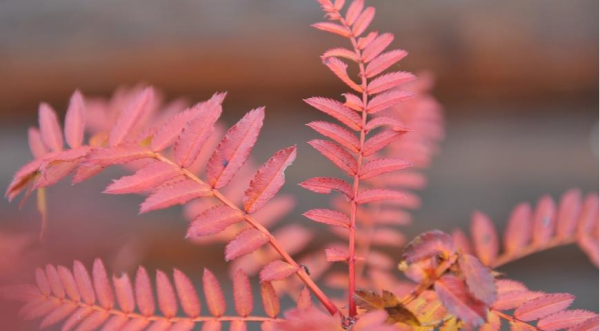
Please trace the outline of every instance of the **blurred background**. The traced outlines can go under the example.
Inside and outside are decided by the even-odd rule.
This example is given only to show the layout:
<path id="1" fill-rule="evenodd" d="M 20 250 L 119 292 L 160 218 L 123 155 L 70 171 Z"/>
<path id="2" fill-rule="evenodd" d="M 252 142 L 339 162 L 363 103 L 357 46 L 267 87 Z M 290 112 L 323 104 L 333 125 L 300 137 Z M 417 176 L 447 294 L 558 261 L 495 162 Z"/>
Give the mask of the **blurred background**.
<path id="1" fill-rule="evenodd" d="M 295 195 L 299 203 L 285 222 L 299 222 L 311 228 L 320 228 L 303 218 L 300 213 L 325 203 L 323 197 L 298 188 L 296 183 L 313 176 L 335 173 L 331 166 L 304 142 L 317 137 L 304 123 L 323 117 L 301 100 L 316 95 L 336 98 L 346 89 L 321 63 L 319 56 L 329 48 L 345 45 L 344 40 L 318 31 L 308 26 L 323 19 L 318 5 L 311 0 L 197 1 L 85 1 L 63 0 L 37 2 L 10 0 L 0 3 L 0 183 L 7 186 L 15 170 L 31 159 L 27 146 L 27 127 L 37 124 L 37 106 L 42 100 L 50 103 L 63 116 L 72 90 L 79 89 L 86 95 L 108 96 L 119 86 L 145 82 L 164 92 L 167 99 L 184 97 L 193 102 L 206 99 L 215 91 L 228 91 L 223 121 L 231 125 L 249 109 L 265 104 L 268 117 L 254 155 L 257 162 L 264 162 L 275 150 L 298 143 L 299 159 L 288 170 L 284 191 Z M 585 193 L 598 190 L 598 2 L 586 0 L 476 1 L 391 1 L 370 1 L 378 10 L 372 29 L 396 34 L 392 47 L 406 49 L 410 55 L 401 62 L 401 70 L 416 72 L 429 70 L 437 76 L 434 94 L 444 106 L 448 133 L 429 173 L 429 187 L 422 193 L 423 207 L 414 213 L 414 223 L 402 231 L 410 238 L 433 227 L 449 231 L 459 226 L 467 230 L 471 213 L 476 209 L 487 213 L 501 228 L 514 205 L 522 201 L 534 202 L 546 192 L 556 199 L 567 189 L 579 186 Z M 100 193 L 104 186 L 123 171 L 115 170 L 72 188 L 67 181 L 49 189 L 49 229 L 46 241 L 26 253 L 18 251 L 14 236 L 0 237 L 0 254 L 25 254 L 36 262 L 66 264 L 77 258 L 90 265 L 94 257 L 103 257 L 112 269 L 131 271 L 139 264 L 166 269 L 179 268 L 197 278 L 204 266 L 224 273 L 223 245 L 198 246 L 182 239 L 187 226 L 179 208 L 137 216 L 138 196 L 108 196 Z M 502 271 L 536 290 L 575 293 L 574 307 L 598 311 L 598 271 L 575 246 L 540 253 L 504 267 Z M 37 234 L 40 224 L 33 199 L 19 212 L 18 203 L 0 202 L 0 230 L 13 234 Z M 8 320 L 15 310 L 0 311 L 0 318 Z M 322 230 L 314 245 L 328 240 L 327 234 Z M 15 265 L 4 262 L 2 268 L 9 271 Z"/>

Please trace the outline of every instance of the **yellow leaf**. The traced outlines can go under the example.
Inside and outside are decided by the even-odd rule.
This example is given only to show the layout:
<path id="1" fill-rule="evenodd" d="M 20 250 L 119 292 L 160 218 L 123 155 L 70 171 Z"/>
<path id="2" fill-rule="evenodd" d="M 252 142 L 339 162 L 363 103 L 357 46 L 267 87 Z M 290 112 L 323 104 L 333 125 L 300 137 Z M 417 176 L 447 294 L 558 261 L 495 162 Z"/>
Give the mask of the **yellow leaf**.
<path id="1" fill-rule="evenodd" d="M 406 308 L 394 294 L 385 290 L 382 291 L 382 295 L 377 294 L 372 291 L 366 291 L 360 290 L 355 292 L 355 295 L 357 299 L 357 303 L 359 307 L 368 311 L 377 310 L 385 310 L 388 314 L 388 318 L 387 322 L 391 324 L 398 323 L 402 323 L 413 326 L 420 326 L 420 323 L 418 319 L 410 310 Z"/>

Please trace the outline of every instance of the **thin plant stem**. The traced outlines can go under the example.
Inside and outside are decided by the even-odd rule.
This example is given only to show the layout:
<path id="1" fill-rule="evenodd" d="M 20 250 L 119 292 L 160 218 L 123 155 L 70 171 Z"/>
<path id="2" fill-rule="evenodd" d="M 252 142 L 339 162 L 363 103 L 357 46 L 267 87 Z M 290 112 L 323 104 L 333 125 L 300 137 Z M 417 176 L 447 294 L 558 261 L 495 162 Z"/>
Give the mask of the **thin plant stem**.
<path id="1" fill-rule="evenodd" d="M 61 303 L 68 302 L 78 307 L 85 308 L 106 313 L 112 315 L 122 316 L 128 318 L 136 318 L 145 319 L 149 321 L 166 320 L 171 323 L 175 323 L 181 321 L 188 321 L 194 323 L 199 323 L 211 321 L 228 322 L 236 321 L 253 322 L 267 322 L 265 321 L 280 322 L 284 320 L 280 319 L 260 316 L 248 316 L 244 317 L 240 316 L 209 316 L 187 317 L 174 317 L 158 316 L 154 315 L 150 316 L 146 316 L 136 313 L 127 313 L 114 309 L 106 309 L 100 306 L 92 305 L 79 301 L 74 301 L 67 298 L 60 299 L 52 296 L 47 296 L 48 299 L 60 301 Z"/>
<path id="2" fill-rule="evenodd" d="M 357 58 L 360 72 L 362 93 L 362 110 L 361 126 L 358 150 L 357 169 L 353 181 L 353 197 L 351 201 L 350 212 L 349 245 L 349 252 L 348 263 L 349 277 L 348 300 L 349 317 L 354 317 L 358 314 L 354 298 L 354 294 L 356 290 L 356 220 L 358 204 L 356 199 L 359 192 L 360 178 L 359 174 L 362 166 L 363 158 L 363 149 L 366 137 L 367 110 L 368 98 L 368 94 L 367 89 L 368 83 L 365 71 L 365 66 L 362 60 L 362 53 L 358 46 L 357 40 L 355 36 L 349 36 L 351 42 Z M 336 13 L 341 24 L 351 31 L 351 28 L 338 10 Z"/>

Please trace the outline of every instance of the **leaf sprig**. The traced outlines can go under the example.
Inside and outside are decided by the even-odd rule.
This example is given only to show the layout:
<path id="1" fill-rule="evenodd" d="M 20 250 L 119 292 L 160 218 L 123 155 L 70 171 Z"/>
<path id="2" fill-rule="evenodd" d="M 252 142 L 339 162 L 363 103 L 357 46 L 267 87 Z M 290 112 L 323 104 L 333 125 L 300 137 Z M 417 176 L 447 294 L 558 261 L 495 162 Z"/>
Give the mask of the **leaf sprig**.
<path id="1" fill-rule="evenodd" d="M 348 305 L 350 317 L 354 317 L 357 313 L 353 295 L 356 288 L 356 267 L 357 215 L 359 206 L 376 201 L 401 201 L 405 198 L 402 193 L 387 189 L 361 189 L 361 181 L 411 166 L 408 162 L 393 158 L 367 160 L 372 156 L 407 132 L 406 128 L 395 120 L 386 121 L 382 116 L 377 123 L 372 123 L 367 116 L 381 112 L 413 97 L 412 92 L 396 90 L 399 86 L 415 79 L 414 75 L 404 72 L 396 72 L 379 75 L 402 58 L 405 52 L 399 50 L 383 53 L 393 40 L 393 35 L 372 32 L 363 37 L 376 12 L 373 7 L 364 7 L 364 1 L 356 0 L 349 5 L 345 15 L 340 13 L 345 1 L 337 1 L 321 0 L 320 3 L 329 21 L 313 24 L 315 28 L 348 38 L 352 45 L 352 49 L 336 48 L 325 52 L 322 57 L 323 62 L 332 72 L 358 95 L 352 92 L 346 93 L 346 103 L 322 97 L 314 97 L 305 100 L 308 104 L 339 121 L 348 128 L 326 122 L 312 122 L 308 124 L 312 129 L 334 141 L 322 140 L 313 140 L 308 143 L 322 154 L 347 175 L 353 178 L 351 183 L 335 178 L 313 178 L 301 184 L 305 188 L 320 193 L 329 193 L 333 190 L 342 192 L 350 201 L 348 221 L 348 252 L 345 259 L 335 258 L 334 261 L 346 261 L 349 266 Z M 334 212 L 322 209 L 313 209 L 304 215 L 319 223 L 330 219 Z M 348 60 L 358 65 L 360 83 L 355 82 L 347 73 L 347 64 L 342 60 Z M 382 131 L 367 138 L 368 128 L 383 126 Z"/>
<path id="2" fill-rule="evenodd" d="M 109 276 L 101 260 L 96 258 L 90 273 L 81 262 L 75 261 L 72 269 L 61 266 L 47 265 L 44 269 L 38 268 L 35 273 L 36 284 L 11 286 L 2 288 L 2 294 L 8 298 L 25 302 L 20 314 L 25 320 L 42 319 L 40 328 L 46 328 L 62 322 L 62 331 L 73 330 L 190 330 L 199 324 L 203 324 L 203 330 L 219 330 L 224 323 L 229 323 L 231 330 L 245 330 L 247 323 L 261 323 L 263 328 L 268 329 L 281 320 L 277 317 L 280 313 L 279 300 L 270 282 L 261 282 L 261 296 L 266 316 L 251 316 L 254 303 L 249 278 L 240 270 L 236 273 L 233 286 L 235 309 L 238 316 L 225 316 L 226 302 L 218 280 L 210 270 L 205 269 L 202 277 L 205 300 L 209 316 L 202 316 L 202 302 L 191 280 L 181 271 L 174 269 L 171 280 L 164 271 L 157 270 L 154 285 L 145 267 L 139 267 L 133 281 L 127 274 Z M 155 312 L 157 304 L 159 313 Z M 181 309 L 182 315 L 178 314 Z"/>
<path id="3" fill-rule="evenodd" d="M 195 173 L 194 168 L 203 161 L 202 151 L 205 144 L 212 135 L 221 112 L 225 93 L 218 93 L 208 100 L 186 109 L 177 111 L 165 120 L 148 120 L 152 125 L 143 126 L 139 120 L 143 118 L 151 118 L 156 102 L 152 88 L 146 88 L 137 93 L 118 115 L 113 125 L 108 125 L 109 134 L 98 133 L 90 139 L 90 145 L 62 152 L 58 151 L 60 146 L 58 137 L 62 137 L 56 118 L 45 106 L 40 108 L 40 118 L 46 134 L 41 136 L 44 146 L 52 146 L 57 152 L 36 159 L 19 170 L 7 191 L 7 196 L 11 199 L 31 183 L 30 190 L 52 185 L 76 169 L 74 181 L 80 181 L 96 174 L 108 166 L 137 163 L 136 173 L 116 180 L 105 189 L 106 194 L 150 193 L 139 209 L 141 213 L 187 203 L 194 199 L 214 198 L 218 205 L 201 213 L 191 223 L 186 237 L 191 238 L 216 234 L 237 223 L 245 223 L 225 249 L 225 259 L 230 261 L 253 252 L 266 244 L 270 245 L 294 273 L 275 273 L 270 277 L 282 277 L 297 274 L 333 315 L 338 309 L 267 229 L 252 216 L 275 196 L 285 182 L 284 171 L 296 158 L 296 147 L 292 146 L 276 153 L 257 170 L 244 193 L 241 208 L 218 190 L 226 187 L 246 162 L 257 139 L 264 117 L 264 108 L 258 108 L 248 113 L 235 125 L 229 129 L 208 160 L 206 166 L 206 180 L 201 180 Z M 76 91 L 72 105 L 66 118 L 76 118 L 82 121 L 85 103 L 81 100 L 81 95 Z M 172 146 L 173 159 L 166 156 L 163 151 Z M 77 116 L 69 115 L 75 111 L 82 113 Z M 39 145 L 34 134 L 34 146 Z M 74 126 L 74 120 L 69 120 L 70 125 Z"/>

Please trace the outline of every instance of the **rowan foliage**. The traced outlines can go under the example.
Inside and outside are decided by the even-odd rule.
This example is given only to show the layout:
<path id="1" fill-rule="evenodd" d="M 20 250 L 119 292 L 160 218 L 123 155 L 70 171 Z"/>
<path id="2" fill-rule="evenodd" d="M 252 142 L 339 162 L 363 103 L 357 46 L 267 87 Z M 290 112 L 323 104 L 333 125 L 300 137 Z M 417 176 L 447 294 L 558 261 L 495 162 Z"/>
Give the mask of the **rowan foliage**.
<path id="1" fill-rule="evenodd" d="M 3 296 L 25 303 L 20 314 L 24 319 L 41 319 L 40 329 L 61 323 L 63 330 L 190 330 L 198 326 L 205 330 L 219 330 L 226 324 L 232 330 L 246 330 L 248 323 L 260 323 L 262 330 L 457 330 L 462 329 L 499 330 L 504 323 L 514 330 L 598 330 L 598 314 L 582 310 L 567 310 L 575 298 L 569 293 L 548 293 L 532 290 L 493 269 L 517 259 L 549 248 L 576 243 L 598 267 L 598 195 L 591 192 L 585 199 L 579 189 L 568 190 L 558 202 L 544 195 L 534 208 L 523 202 L 512 211 L 502 238 L 490 218 L 478 211 L 473 214 L 470 237 L 458 229 L 450 235 L 433 229 L 407 242 L 399 227 L 411 224 L 410 212 L 422 204 L 416 192 L 427 184 L 422 169 L 428 168 L 445 134 L 442 108 L 430 93 L 434 81 L 428 73 L 416 75 L 396 69 L 408 52 L 390 48 L 394 41 L 394 34 L 371 31 L 370 26 L 376 11 L 362 0 L 355 0 L 345 6 L 345 0 L 318 0 L 327 20 L 313 25 L 317 29 L 343 37 L 351 46 L 331 48 L 321 56 L 322 62 L 349 89 L 339 101 L 326 96 L 306 98 L 305 103 L 331 117 L 334 122 L 314 121 L 306 124 L 324 138 L 307 142 L 340 170 L 340 177 L 312 177 L 299 185 L 315 193 L 332 195 L 329 206 L 319 205 L 303 213 L 306 218 L 327 227 L 337 239 L 313 253 L 296 257 L 309 243 L 314 234 L 299 224 L 286 225 L 272 232 L 270 226 L 287 215 L 295 203 L 292 197 L 277 194 L 285 183 L 285 171 L 297 157 L 296 145 L 281 149 L 260 165 L 251 156 L 266 117 L 265 107 L 254 108 L 226 131 L 220 120 L 226 93 L 216 93 L 208 99 L 190 106 L 179 100 L 164 105 L 159 93 L 150 86 L 119 90 L 108 100 L 86 97 L 77 90 L 72 96 L 62 128 L 55 111 L 45 102 L 39 106 L 39 128 L 31 127 L 28 133 L 33 160 L 17 170 L 5 194 L 10 201 L 24 192 L 24 201 L 36 191 L 43 235 L 48 221 L 45 190 L 73 173 L 73 184 L 91 178 L 111 166 L 119 166 L 134 172 L 112 181 L 103 192 L 109 194 L 140 194 L 145 197 L 139 208 L 140 214 L 183 204 L 184 215 L 190 222 L 185 238 L 197 244 L 226 241 L 224 260 L 229 262 L 235 314 L 229 316 L 222 281 L 206 268 L 201 279 L 192 280 L 176 268 L 171 275 L 159 270 L 154 273 L 140 266 L 135 276 L 110 274 L 98 258 L 90 269 L 76 260 L 71 268 L 49 264 L 35 271 L 35 283 L 3 287 Z M 261 300 L 254 300 L 250 277 L 259 276 Z M 288 295 L 297 303 L 295 308 L 282 309 L 280 297 Z M 345 290 L 343 299 L 328 295 L 325 286 Z M 347 264 L 347 273 L 331 268 L 333 263 Z M 389 257 L 380 247 L 393 247 L 398 254 Z M 251 313 L 261 302 L 265 316 Z M 358 74 L 358 78 L 349 75 L 349 64 Z M 398 268 L 405 276 L 401 279 L 394 273 Z"/>

